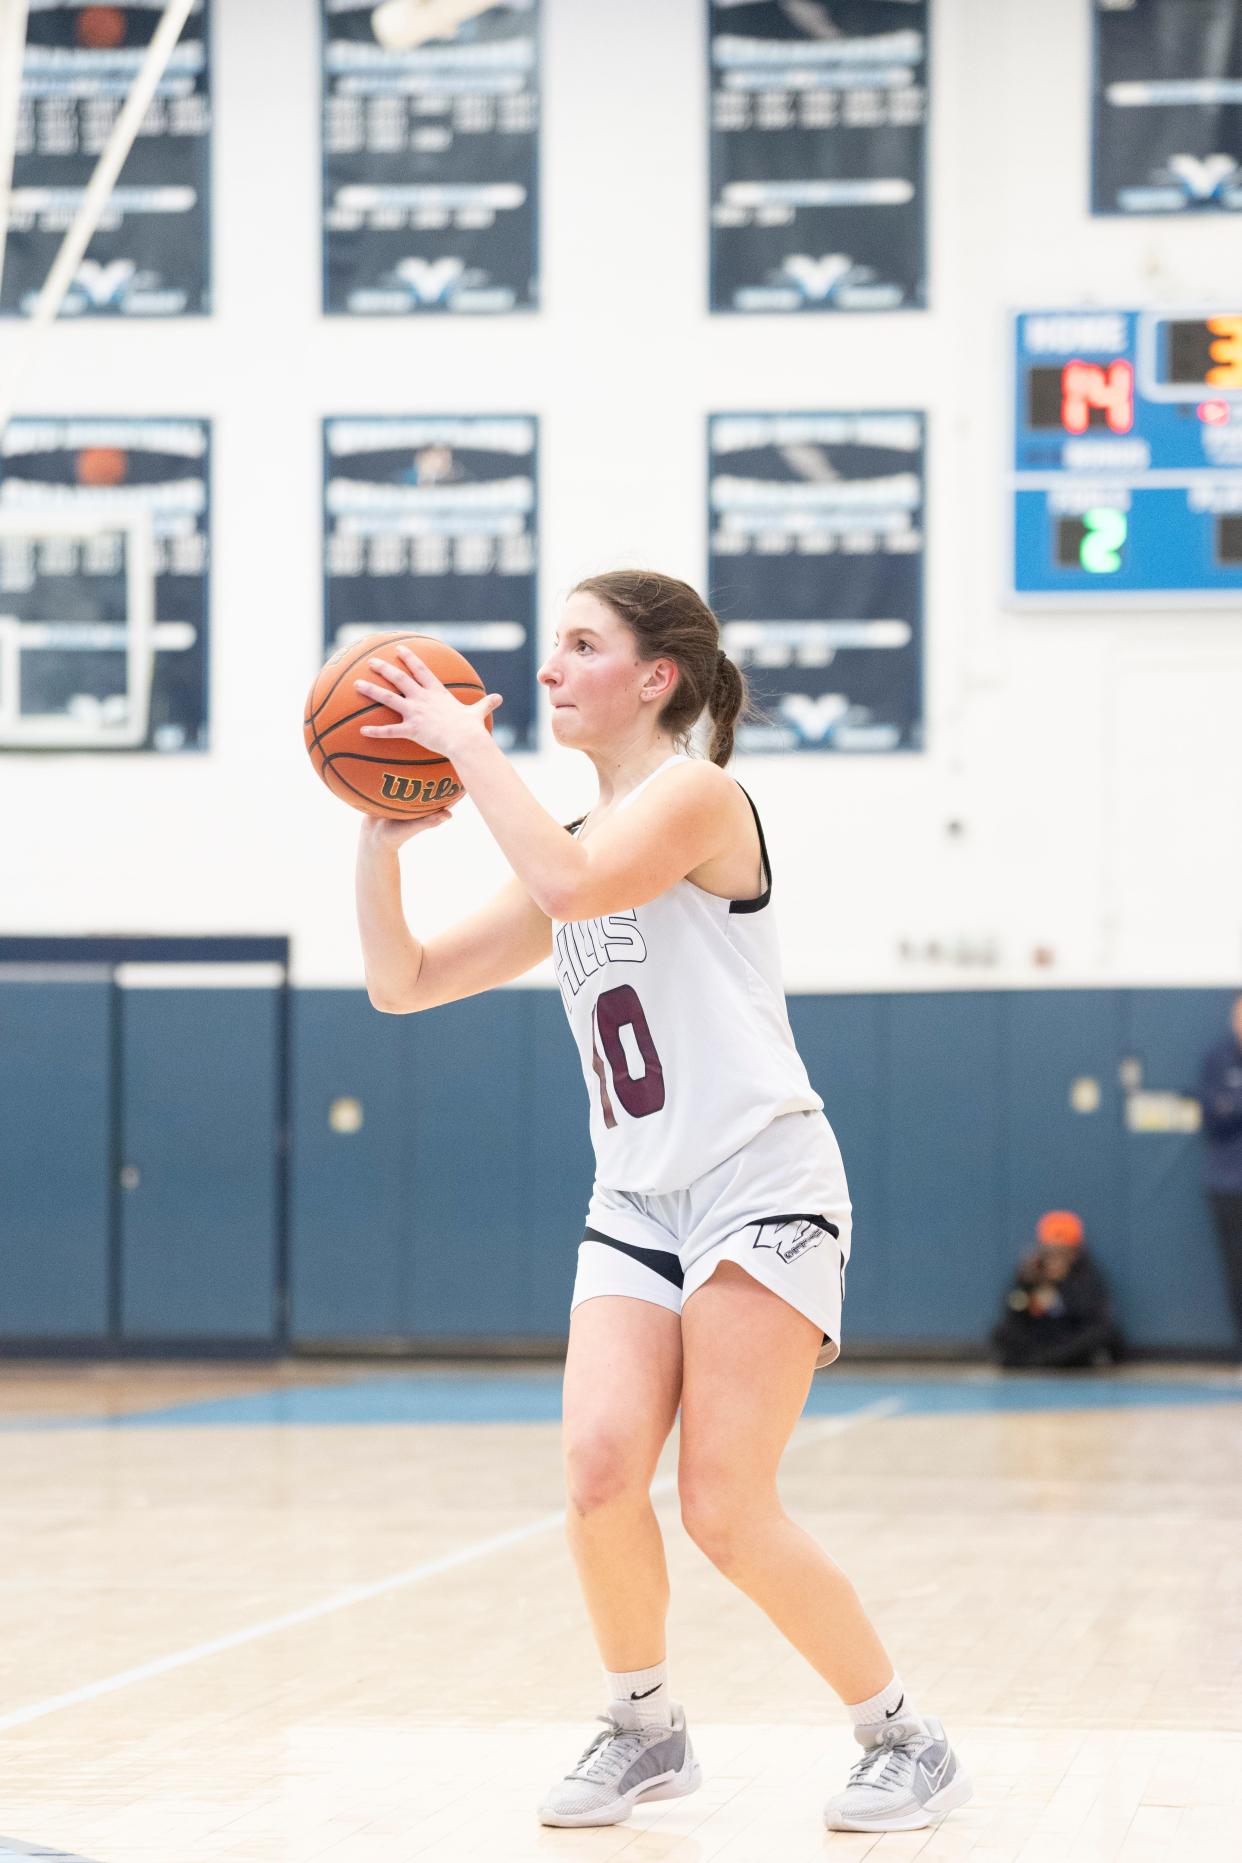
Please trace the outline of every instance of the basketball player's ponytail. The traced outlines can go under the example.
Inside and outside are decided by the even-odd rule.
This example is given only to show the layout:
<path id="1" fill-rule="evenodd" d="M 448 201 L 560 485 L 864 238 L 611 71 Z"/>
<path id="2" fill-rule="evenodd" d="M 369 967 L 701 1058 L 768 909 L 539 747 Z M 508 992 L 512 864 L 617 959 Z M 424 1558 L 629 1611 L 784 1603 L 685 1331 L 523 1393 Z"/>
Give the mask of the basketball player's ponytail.
<path id="1" fill-rule="evenodd" d="M 708 755 L 723 768 L 733 755 L 736 724 L 752 710 L 744 674 L 721 650 L 719 622 L 710 608 L 686 582 L 647 571 L 616 571 L 585 579 L 572 591 L 592 594 L 610 606 L 633 631 L 642 660 L 671 659 L 677 667 L 677 680 L 658 720 L 682 750 L 688 748 L 693 727 L 706 710 L 711 723 Z"/>
<path id="2" fill-rule="evenodd" d="M 726 766 L 733 754 L 736 723 L 747 709 L 747 688 L 745 678 L 736 664 L 721 650 L 718 656 L 716 673 L 708 703 L 708 710 L 712 725 L 709 749 L 710 760 L 722 767 Z"/>

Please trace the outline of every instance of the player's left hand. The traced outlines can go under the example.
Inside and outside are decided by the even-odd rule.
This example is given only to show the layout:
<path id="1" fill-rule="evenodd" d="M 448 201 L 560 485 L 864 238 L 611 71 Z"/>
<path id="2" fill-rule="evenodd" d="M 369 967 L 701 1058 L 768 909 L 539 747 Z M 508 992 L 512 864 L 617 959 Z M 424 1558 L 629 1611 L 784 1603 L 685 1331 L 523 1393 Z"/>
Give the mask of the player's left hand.
<path id="1" fill-rule="evenodd" d="M 386 659 L 372 658 L 368 665 L 385 683 L 356 679 L 356 690 L 398 714 L 397 722 L 362 726 L 361 734 L 382 739 L 407 738 L 452 760 L 457 747 L 479 733 L 486 735 L 484 720 L 504 702 L 500 694 L 487 694 L 477 702 L 465 704 L 446 688 L 433 671 L 407 646 L 401 645 L 394 650 L 401 667 Z"/>

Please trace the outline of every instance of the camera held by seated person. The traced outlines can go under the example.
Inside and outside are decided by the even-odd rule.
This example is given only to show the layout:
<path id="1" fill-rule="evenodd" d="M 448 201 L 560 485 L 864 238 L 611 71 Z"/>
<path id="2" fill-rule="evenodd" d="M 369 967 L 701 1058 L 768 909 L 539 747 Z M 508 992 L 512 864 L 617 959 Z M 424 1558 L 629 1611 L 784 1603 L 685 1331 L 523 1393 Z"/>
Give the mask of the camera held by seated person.
<path id="1" fill-rule="evenodd" d="M 1122 1337 L 1113 1319 L 1107 1287 L 1085 1244 L 1082 1221 L 1071 1211 L 1049 1211 L 1039 1219 L 1034 1250 L 1023 1259 L 1007 1297 L 1005 1315 L 991 1334 L 996 1360 L 1005 1368 L 1083 1368 L 1114 1363 L 1123 1355 Z"/>

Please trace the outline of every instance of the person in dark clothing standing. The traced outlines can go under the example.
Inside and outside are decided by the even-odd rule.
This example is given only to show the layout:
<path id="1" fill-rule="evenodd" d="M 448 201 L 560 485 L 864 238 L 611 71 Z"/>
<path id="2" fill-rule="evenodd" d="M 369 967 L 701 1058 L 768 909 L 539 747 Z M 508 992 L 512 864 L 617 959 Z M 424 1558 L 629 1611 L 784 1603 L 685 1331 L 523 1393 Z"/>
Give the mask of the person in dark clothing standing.
<path id="1" fill-rule="evenodd" d="M 1232 1003 L 1231 1033 L 1204 1056 L 1198 1091 L 1205 1142 L 1206 1188 L 1213 1215 L 1226 1274 L 1237 1334 L 1237 1353 L 1242 1361 L 1242 993 Z"/>
<path id="2" fill-rule="evenodd" d="M 1113 1320 L 1108 1292 L 1102 1275 L 1086 1251 L 1082 1220 L 1072 1211 L 1046 1211 L 1037 1224 L 1035 1249 L 1021 1262 L 1006 1301 L 1006 1314 L 991 1336 L 998 1363 L 1005 1368 L 1083 1368 L 1115 1362 L 1122 1354 L 1121 1336 Z"/>

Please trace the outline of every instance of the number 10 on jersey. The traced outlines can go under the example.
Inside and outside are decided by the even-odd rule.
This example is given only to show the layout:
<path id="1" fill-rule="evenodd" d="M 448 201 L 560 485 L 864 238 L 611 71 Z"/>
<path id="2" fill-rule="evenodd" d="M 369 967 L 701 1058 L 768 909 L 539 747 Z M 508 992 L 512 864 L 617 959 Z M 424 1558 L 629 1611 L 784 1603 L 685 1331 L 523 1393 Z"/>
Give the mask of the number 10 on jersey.
<path id="1" fill-rule="evenodd" d="M 612 1101 L 612 1094 L 630 1116 L 638 1119 L 662 1110 L 666 1097 L 663 1070 L 640 999 L 632 986 L 622 985 L 601 993 L 592 1016 L 592 1066 L 599 1082 L 602 1114 L 606 1129 L 613 1129 L 618 1124 Z M 629 1029 L 645 1070 L 635 1078 L 622 1039 L 622 1031 Z"/>

